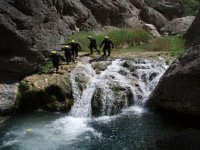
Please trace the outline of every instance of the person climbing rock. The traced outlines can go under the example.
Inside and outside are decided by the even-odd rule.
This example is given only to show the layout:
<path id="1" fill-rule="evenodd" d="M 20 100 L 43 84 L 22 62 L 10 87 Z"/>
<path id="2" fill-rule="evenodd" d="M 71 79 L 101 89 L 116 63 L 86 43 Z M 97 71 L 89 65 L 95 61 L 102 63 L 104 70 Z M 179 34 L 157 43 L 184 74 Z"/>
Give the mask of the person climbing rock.
<path id="1" fill-rule="evenodd" d="M 66 61 L 69 65 L 69 61 L 70 63 L 71 61 L 75 63 L 74 56 L 72 50 L 69 45 L 65 45 L 64 48 L 61 49 L 62 52 L 63 50 L 65 55 Z"/>
<path id="2" fill-rule="evenodd" d="M 66 45 L 70 45 L 73 53 L 74 54 L 74 58 L 78 57 L 78 51 L 81 51 L 81 47 L 79 43 L 77 43 L 73 40 L 72 39 L 71 43 L 70 43 Z"/>
<path id="3" fill-rule="evenodd" d="M 91 36 L 88 36 L 88 38 L 90 41 L 90 42 L 89 46 L 88 46 L 91 52 L 90 54 L 93 54 L 93 49 L 95 49 L 100 55 L 100 52 L 97 48 L 97 46 L 96 39 Z"/>
<path id="4" fill-rule="evenodd" d="M 104 54 L 101 56 L 106 56 L 106 50 L 107 52 L 108 50 L 108 55 L 107 56 L 110 56 L 111 52 L 111 48 L 114 48 L 114 45 L 112 41 L 110 40 L 109 40 L 108 36 L 105 36 L 105 37 L 100 46 L 100 49 L 104 44 L 103 50 Z"/>
<path id="5" fill-rule="evenodd" d="M 56 69 L 56 73 L 57 73 L 59 69 L 60 59 L 62 59 L 62 56 L 60 54 L 59 55 L 55 49 L 54 51 L 52 51 L 48 59 L 46 59 L 46 61 L 51 60 L 54 68 Z"/>

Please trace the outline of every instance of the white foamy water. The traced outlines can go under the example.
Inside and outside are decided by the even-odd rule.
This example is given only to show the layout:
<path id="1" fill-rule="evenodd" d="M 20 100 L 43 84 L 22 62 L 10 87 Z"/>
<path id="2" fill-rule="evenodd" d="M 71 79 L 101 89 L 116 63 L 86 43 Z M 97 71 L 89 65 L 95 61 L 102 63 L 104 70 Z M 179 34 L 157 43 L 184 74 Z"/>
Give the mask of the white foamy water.
<path id="1" fill-rule="evenodd" d="M 17 125 L 21 127 L 19 128 L 15 128 L 11 131 L 7 133 L 5 139 L 7 140 L 3 143 L 2 147 L 7 148 L 5 147 L 14 146 L 20 150 L 51 150 L 62 149 L 62 146 L 66 148 L 68 146 L 70 150 L 70 144 L 74 144 L 77 142 L 81 142 L 81 140 L 86 140 L 84 139 L 88 137 L 84 135 L 86 134 L 86 133 L 94 136 L 95 137 L 100 138 L 101 134 L 96 131 L 92 128 L 88 126 L 89 119 L 69 117 L 63 117 L 49 124 L 42 126 L 42 124 L 37 125 L 33 122 L 25 125 L 26 124 L 19 124 Z M 32 128 L 26 128 L 26 126 L 27 126 Z M 82 139 L 81 136 L 85 136 Z"/>
<path id="2" fill-rule="evenodd" d="M 120 87 L 130 89 L 134 97 L 134 101 L 135 105 L 142 105 L 147 101 L 148 97 L 157 84 L 160 78 L 163 74 L 167 68 L 164 62 L 160 61 L 144 60 L 139 59 L 129 60 L 129 64 L 132 69 L 123 66 L 125 60 L 116 59 L 109 65 L 108 65 L 106 70 L 100 72 L 100 74 L 96 74 L 96 72 L 92 67 L 95 63 L 92 64 L 88 63 L 79 63 L 76 68 L 71 75 L 71 79 L 73 91 L 73 95 L 75 100 L 75 103 L 70 113 L 73 117 L 91 117 L 92 113 L 91 104 L 91 100 L 96 89 L 99 88 L 102 90 L 101 100 L 103 105 L 102 112 L 102 116 L 109 115 L 112 113 L 112 108 L 115 102 L 115 95 L 113 89 L 111 89 L 111 84 L 116 84 Z M 79 84 L 76 80 L 76 75 L 80 76 L 80 74 L 87 77 L 88 81 L 86 85 L 86 89 L 81 91 L 78 85 Z M 124 103 L 124 108 L 128 108 L 128 103 L 126 100 Z M 101 61 L 102 65 L 106 62 L 102 62 Z"/>

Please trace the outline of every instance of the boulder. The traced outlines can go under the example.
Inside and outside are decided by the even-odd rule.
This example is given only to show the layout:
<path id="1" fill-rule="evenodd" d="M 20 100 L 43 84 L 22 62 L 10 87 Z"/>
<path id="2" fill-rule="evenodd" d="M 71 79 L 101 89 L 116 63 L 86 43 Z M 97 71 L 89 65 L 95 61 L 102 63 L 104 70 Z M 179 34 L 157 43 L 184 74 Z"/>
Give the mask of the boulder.
<path id="1" fill-rule="evenodd" d="M 161 27 L 161 32 L 166 33 L 173 35 L 184 35 L 187 31 L 191 25 L 195 18 L 194 16 L 189 16 L 185 17 L 174 19 L 166 24 L 162 29 Z"/>
<path id="2" fill-rule="evenodd" d="M 152 106 L 162 108 L 170 110 L 184 114 L 188 114 L 198 116 L 200 116 L 200 88 L 200 51 L 199 52 L 200 44 L 200 30 L 199 26 L 200 22 L 200 13 L 199 13 L 191 26 L 186 34 L 186 49 L 183 55 L 173 62 L 161 79 L 159 83 L 151 95 L 149 103 Z"/>
<path id="3" fill-rule="evenodd" d="M 109 86 L 110 91 L 110 95 L 114 95 L 113 96 L 105 98 L 105 90 L 101 88 L 97 88 L 94 93 L 91 101 L 92 113 L 93 116 L 110 115 L 114 115 L 119 113 L 123 109 L 128 107 L 129 106 L 133 105 L 134 101 L 134 97 L 130 87 L 123 87 L 118 84 L 119 83 L 114 82 L 110 82 Z"/>
<path id="4" fill-rule="evenodd" d="M 51 111 L 68 112 L 73 104 L 72 88 L 69 77 L 70 78 L 68 74 L 67 73 L 62 75 L 63 74 L 45 75 L 46 74 L 39 75 L 35 75 L 27 77 L 22 81 L 19 84 L 19 90 L 17 98 L 15 103 L 15 107 L 17 112 L 25 112 L 30 111 L 41 108 L 47 110 Z"/>
<path id="5" fill-rule="evenodd" d="M 155 37 L 160 37 L 161 35 L 160 34 L 157 30 L 155 26 L 151 24 L 145 24 L 143 27 L 144 31 L 145 30 Z"/>

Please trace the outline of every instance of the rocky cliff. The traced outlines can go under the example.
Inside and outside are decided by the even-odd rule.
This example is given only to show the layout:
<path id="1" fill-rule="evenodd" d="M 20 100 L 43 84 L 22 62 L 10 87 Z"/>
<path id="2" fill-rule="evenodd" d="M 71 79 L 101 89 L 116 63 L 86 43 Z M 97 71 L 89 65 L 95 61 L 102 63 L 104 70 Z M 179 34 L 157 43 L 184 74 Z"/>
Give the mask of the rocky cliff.
<path id="1" fill-rule="evenodd" d="M 6 72 L 11 72 L 17 75 L 25 75 L 36 71 L 44 61 L 44 57 L 48 54 L 48 51 L 58 47 L 60 43 L 62 43 L 66 37 L 66 36 L 75 31 L 92 29 L 108 25 L 119 27 L 141 27 L 145 22 L 148 23 L 153 24 L 159 29 L 164 26 L 167 20 L 162 14 L 146 5 L 143 1 L 137 0 L 122 0 L 95 0 L 91 1 L 79 0 L 7 0 L 1 0 L 0 5 L 0 70 Z"/>
<path id="2" fill-rule="evenodd" d="M 194 21 L 192 25 L 186 34 L 186 49 L 184 54 L 171 65 L 160 81 L 158 85 L 151 96 L 150 103 L 155 106 L 169 110 L 172 110 L 180 113 L 200 116 L 200 79 L 200 28 L 198 27 L 200 23 L 200 12 Z"/>

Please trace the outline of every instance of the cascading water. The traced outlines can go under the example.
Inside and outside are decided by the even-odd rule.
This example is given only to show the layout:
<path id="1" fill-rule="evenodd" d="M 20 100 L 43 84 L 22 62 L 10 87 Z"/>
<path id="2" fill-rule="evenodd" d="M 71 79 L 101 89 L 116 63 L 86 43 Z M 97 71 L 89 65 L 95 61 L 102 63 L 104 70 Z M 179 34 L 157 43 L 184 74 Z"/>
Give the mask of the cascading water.
<path id="1" fill-rule="evenodd" d="M 156 116 L 144 112 L 143 106 L 148 98 L 149 95 L 156 85 L 167 67 L 163 60 L 150 60 L 138 59 L 126 60 L 118 59 L 89 63 L 89 61 L 86 57 L 82 62 L 78 63 L 76 68 L 72 71 L 70 79 L 71 81 L 75 103 L 68 115 L 64 114 L 56 114 L 40 111 L 14 118 L 4 126 L 0 126 L 0 150 L 12 149 L 13 150 L 64 150 L 62 149 L 72 150 L 103 149 L 108 150 L 112 149 L 117 150 L 125 149 L 138 150 L 150 149 L 147 147 L 153 145 L 150 139 L 157 137 L 163 133 L 168 134 L 170 130 L 174 131 L 174 128 L 170 127 L 163 127 L 163 124 L 158 122 Z M 98 117 L 93 118 L 94 104 L 98 104 L 96 108 L 100 107 Z M 111 116 L 114 114 L 119 114 L 117 115 Z M 26 130 L 30 128 L 32 130 Z"/>
<path id="2" fill-rule="evenodd" d="M 114 105 L 116 97 L 112 85 L 115 85 L 115 88 L 126 88 L 130 89 L 134 97 L 133 100 L 136 105 L 142 105 L 146 100 L 151 92 L 158 82 L 160 78 L 166 69 L 167 67 L 164 61 L 157 61 L 140 59 L 128 60 L 123 60 L 117 59 L 113 61 L 112 60 L 111 64 L 106 67 L 106 69 L 97 74 L 95 69 L 93 67 L 97 62 L 91 64 L 89 63 L 79 63 L 76 68 L 71 75 L 71 79 L 73 91 L 73 95 L 75 100 L 75 103 L 72 109 L 70 114 L 75 117 L 89 117 L 92 115 L 91 102 L 93 95 L 97 88 L 99 88 L 103 91 L 100 98 L 103 105 L 101 115 L 110 115 L 112 111 L 112 106 Z M 80 81 L 76 81 L 76 76 L 84 76 L 89 80 L 86 84 L 86 89 L 81 90 L 79 86 Z M 124 108 L 128 107 L 128 103 L 126 99 L 123 103 L 124 103 Z M 96 65 L 103 65 L 107 64 L 107 62 L 101 62 Z"/>

